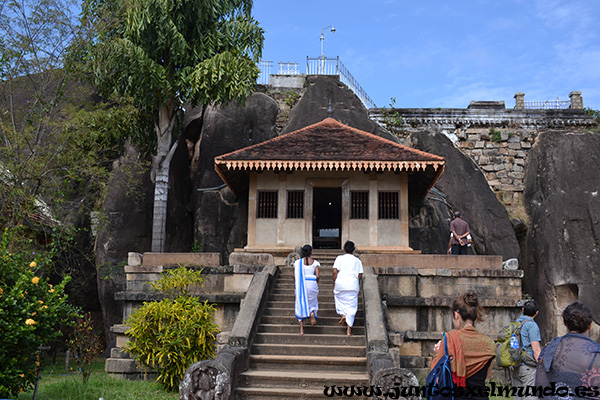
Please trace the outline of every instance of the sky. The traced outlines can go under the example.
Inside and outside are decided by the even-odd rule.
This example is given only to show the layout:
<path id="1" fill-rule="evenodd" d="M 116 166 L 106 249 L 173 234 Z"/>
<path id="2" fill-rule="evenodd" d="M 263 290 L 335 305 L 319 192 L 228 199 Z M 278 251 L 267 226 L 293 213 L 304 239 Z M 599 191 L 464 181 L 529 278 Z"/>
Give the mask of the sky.
<path id="1" fill-rule="evenodd" d="M 453 1 L 427 0 L 416 1 L 398 0 L 309 0 L 289 2 L 266 0 L 254 0 L 253 16 L 266 32 L 262 59 L 274 62 L 274 73 L 279 62 L 299 62 L 301 74 L 306 71 L 306 56 L 317 57 L 321 54 L 320 31 L 324 32 L 323 50 L 326 57 L 338 57 L 379 108 L 389 106 L 395 98 L 395 106 L 401 108 L 466 108 L 471 101 L 504 101 L 507 109 L 515 106 L 515 92 L 525 92 L 525 101 L 568 100 L 570 91 L 582 91 L 584 106 L 600 111 L 600 0 L 457 0 Z M 335 33 L 323 27 L 335 26 Z"/>

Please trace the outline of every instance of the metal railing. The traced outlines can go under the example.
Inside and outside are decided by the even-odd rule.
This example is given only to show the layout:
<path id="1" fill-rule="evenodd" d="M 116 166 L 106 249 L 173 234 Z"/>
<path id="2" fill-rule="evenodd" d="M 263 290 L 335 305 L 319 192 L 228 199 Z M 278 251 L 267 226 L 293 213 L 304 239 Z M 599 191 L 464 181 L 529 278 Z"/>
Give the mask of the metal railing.
<path id="1" fill-rule="evenodd" d="M 279 66 L 278 70 L 278 74 L 281 75 L 299 75 L 299 63 L 295 62 L 279 62 L 278 65 Z"/>
<path id="2" fill-rule="evenodd" d="M 259 75 L 257 79 L 257 84 L 262 84 L 264 85 L 269 84 L 270 74 L 271 74 L 271 70 L 273 63 L 272 61 L 266 61 L 262 60 L 256 65 L 259 69 Z"/>
<path id="3" fill-rule="evenodd" d="M 333 75 L 338 76 L 341 82 L 354 92 L 364 105 L 368 108 L 375 108 L 376 106 L 374 102 L 356 80 L 345 66 L 339 59 L 339 57 L 334 58 L 320 57 L 315 58 L 307 57 L 306 75 Z M 257 65 L 260 71 L 256 84 L 269 84 L 270 75 L 273 64 L 273 61 L 260 61 Z M 280 62 L 278 65 L 278 75 L 300 75 L 299 63 L 293 62 Z"/>
<path id="4" fill-rule="evenodd" d="M 570 101 L 549 100 L 547 101 L 524 101 L 524 109 L 568 109 L 572 106 Z"/>
<path id="5" fill-rule="evenodd" d="M 335 75 L 339 76 L 340 81 L 350 88 L 363 103 L 368 108 L 375 108 L 376 106 L 374 102 L 356 80 L 345 66 L 339 59 L 339 57 L 334 58 L 320 57 L 315 58 L 307 57 L 307 75 Z"/>

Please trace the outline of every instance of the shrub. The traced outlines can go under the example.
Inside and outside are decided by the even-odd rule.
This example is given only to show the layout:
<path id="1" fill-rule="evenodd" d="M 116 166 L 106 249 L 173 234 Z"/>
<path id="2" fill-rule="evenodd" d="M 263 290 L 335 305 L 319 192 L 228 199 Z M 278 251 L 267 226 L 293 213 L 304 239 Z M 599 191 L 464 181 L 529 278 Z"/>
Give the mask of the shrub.
<path id="1" fill-rule="evenodd" d="M 69 341 L 70 349 L 75 353 L 77 365 L 82 374 L 83 383 L 87 383 L 89 377 L 91 373 L 91 367 L 92 363 L 103 351 L 102 341 L 100 336 L 95 329 L 90 314 L 86 313 L 77 320 L 71 333 Z"/>
<path id="2" fill-rule="evenodd" d="M 14 396 L 23 391 L 31 389 L 37 378 L 37 372 L 41 365 L 40 346 L 54 342 L 61 334 L 59 324 L 69 320 L 76 315 L 76 310 L 68 304 L 64 289 L 70 278 L 66 277 L 58 284 L 52 285 L 41 275 L 41 267 L 33 255 L 22 252 L 13 252 L 9 251 L 10 232 L 5 229 L 0 244 L 0 361 L 0 398 Z"/>
<path id="3" fill-rule="evenodd" d="M 125 323 L 131 328 L 126 333 L 133 339 L 126 345 L 126 350 L 136 357 L 141 364 L 156 369 L 159 375 L 157 379 L 167 390 L 178 390 L 179 383 L 188 367 L 198 361 L 214 357 L 215 351 L 214 341 L 219 330 L 218 326 L 214 323 L 214 307 L 206 301 L 202 303 L 198 298 L 188 295 L 193 287 L 202 285 L 204 278 L 200 272 L 188 270 L 183 266 L 165 273 L 162 278 L 153 285 L 156 290 L 163 291 L 168 297 L 160 301 L 144 303 L 142 307 L 132 313 Z"/>

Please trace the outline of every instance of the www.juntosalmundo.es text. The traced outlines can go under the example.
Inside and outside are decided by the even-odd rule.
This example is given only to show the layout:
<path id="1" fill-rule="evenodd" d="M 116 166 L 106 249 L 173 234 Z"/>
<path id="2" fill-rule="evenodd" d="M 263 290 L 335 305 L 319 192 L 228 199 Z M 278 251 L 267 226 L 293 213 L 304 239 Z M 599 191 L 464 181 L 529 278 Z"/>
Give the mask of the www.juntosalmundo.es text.
<path id="1" fill-rule="evenodd" d="M 432 385 L 426 386 L 401 386 L 397 383 L 391 388 L 383 388 L 372 385 L 370 386 L 324 386 L 324 395 L 328 397 L 383 396 L 392 399 L 398 399 L 401 397 L 420 396 L 425 399 L 429 395 L 435 395 L 459 397 L 482 397 L 495 396 L 512 397 L 516 396 L 520 397 L 531 396 L 542 398 L 552 396 L 565 398 L 574 396 L 581 397 L 600 397 L 600 387 L 596 386 L 580 386 L 576 387 L 571 391 L 567 386 L 557 386 L 557 383 L 553 382 L 548 386 L 526 386 L 516 387 L 496 385 L 493 381 L 489 386 L 477 387 L 453 387 L 437 388 Z"/>

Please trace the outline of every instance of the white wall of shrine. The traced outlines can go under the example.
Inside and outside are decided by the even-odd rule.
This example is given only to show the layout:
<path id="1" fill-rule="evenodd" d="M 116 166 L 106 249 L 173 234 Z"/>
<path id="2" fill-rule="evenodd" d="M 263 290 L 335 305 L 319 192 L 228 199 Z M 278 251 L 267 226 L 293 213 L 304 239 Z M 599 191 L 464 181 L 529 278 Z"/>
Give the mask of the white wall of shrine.
<path id="1" fill-rule="evenodd" d="M 352 240 L 360 250 L 374 249 L 396 251 L 413 251 L 409 246 L 408 209 L 408 177 L 406 173 L 383 172 L 379 173 L 367 173 L 360 171 L 300 171 L 275 173 L 271 171 L 258 172 L 250 172 L 249 191 L 248 235 L 247 250 L 260 249 L 291 249 L 304 244 L 314 244 L 314 206 L 315 189 L 324 188 L 341 188 L 341 224 L 339 234 L 339 242 L 342 246 L 346 240 Z M 388 219 L 380 219 L 378 213 L 380 191 L 398 192 L 398 218 Z M 258 218 L 257 213 L 259 191 L 277 191 L 277 210 L 275 218 Z M 368 217 L 364 219 L 351 219 L 351 191 L 368 191 Z M 303 218 L 287 218 L 287 192 L 296 190 L 304 191 Z"/>

